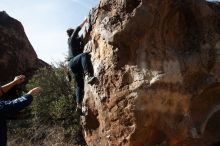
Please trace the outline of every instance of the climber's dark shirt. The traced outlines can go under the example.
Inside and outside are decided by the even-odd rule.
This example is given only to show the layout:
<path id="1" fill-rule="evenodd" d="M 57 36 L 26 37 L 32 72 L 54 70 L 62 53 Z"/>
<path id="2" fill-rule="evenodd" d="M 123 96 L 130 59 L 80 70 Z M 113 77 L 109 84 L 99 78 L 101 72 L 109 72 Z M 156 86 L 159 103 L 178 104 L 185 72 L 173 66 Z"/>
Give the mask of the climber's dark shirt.
<path id="1" fill-rule="evenodd" d="M 79 25 L 74 31 L 72 34 L 68 39 L 68 45 L 69 49 L 68 54 L 68 60 L 69 60 L 82 53 L 83 53 L 83 36 L 78 37 L 80 36 L 78 34 L 81 29 L 81 28 Z"/>

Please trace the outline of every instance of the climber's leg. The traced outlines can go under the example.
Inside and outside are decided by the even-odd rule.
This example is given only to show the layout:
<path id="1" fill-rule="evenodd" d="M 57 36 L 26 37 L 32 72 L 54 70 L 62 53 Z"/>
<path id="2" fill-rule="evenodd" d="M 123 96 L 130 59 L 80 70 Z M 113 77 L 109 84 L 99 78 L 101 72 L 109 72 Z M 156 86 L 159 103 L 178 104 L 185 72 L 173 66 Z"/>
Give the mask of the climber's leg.
<path id="1" fill-rule="evenodd" d="M 81 56 L 81 64 L 85 75 L 86 74 L 91 74 L 89 75 L 93 76 L 93 66 L 92 66 L 90 54 L 86 53 L 83 53 Z"/>
<path id="2" fill-rule="evenodd" d="M 92 77 L 94 73 L 92 64 L 90 54 L 86 53 L 82 53 L 78 55 L 77 56 L 70 60 L 69 65 L 69 69 L 70 67 L 73 73 L 78 73 L 83 72 L 85 74 L 90 74 Z"/>
<path id="3" fill-rule="evenodd" d="M 84 94 L 84 75 L 81 73 L 77 73 L 76 75 L 75 73 L 76 88 L 76 97 L 77 107 L 80 108 L 81 108 L 81 104 L 83 100 Z"/>
<path id="4" fill-rule="evenodd" d="M 83 69 L 81 65 L 81 55 L 83 54 L 80 54 L 70 60 L 69 63 L 69 67 L 73 73 L 78 73 L 83 72 Z"/>
<path id="5" fill-rule="evenodd" d="M 89 53 L 82 53 L 78 55 L 77 56 L 70 60 L 69 64 L 69 68 L 71 68 L 72 72 L 76 74 L 83 73 L 87 76 L 87 81 L 89 84 L 93 82 L 95 80 L 93 68 L 90 55 Z"/>
<path id="6" fill-rule="evenodd" d="M 83 53 L 81 56 L 81 63 L 84 73 L 87 77 L 87 81 L 89 84 L 93 82 L 95 78 L 94 75 L 93 67 L 92 64 L 90 54 L 86 53 Z"/>

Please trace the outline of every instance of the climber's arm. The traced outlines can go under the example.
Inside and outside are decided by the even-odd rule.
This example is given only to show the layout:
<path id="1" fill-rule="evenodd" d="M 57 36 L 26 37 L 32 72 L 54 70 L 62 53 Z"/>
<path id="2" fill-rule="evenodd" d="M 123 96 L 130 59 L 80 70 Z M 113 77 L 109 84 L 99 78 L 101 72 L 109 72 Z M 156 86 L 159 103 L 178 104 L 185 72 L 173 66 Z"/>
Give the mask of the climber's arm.
<path id="1" fill-rule="evenodd" d="M 87 17 L 74 31 L 71 36 L 71 38 L 77 37 L 77 36 L 79 32 L 85 24 L 87 21 Z"/>
<path id="2" fill-rule="evenodd" d="M 90 19 L 92 18 L 88 17 L 90 18 L 87 18 L 88 28 L 85 27 L 84 32 L 83 34 L 85 34 L 81 36 L 81 39 L 84 45 L 88 43 L 88 42 L 91 38 L 90 33 L 92 30 L 91 20 Z"/>
<path id="3" fill-rule="evenodd" d="M 80 25 L 81 28 L 84 26 L 87 21 L 87 18 L 85 18 L 85 19 Z"/>
<path id="4" fill-rule="evenodd" d="M 84 31 L 84 35 L 81 36 L 82 42 L 85 44 L 87 44 L 88 40 L 89 42 L 90 35 L 90 31 L 85 28 Z"/>

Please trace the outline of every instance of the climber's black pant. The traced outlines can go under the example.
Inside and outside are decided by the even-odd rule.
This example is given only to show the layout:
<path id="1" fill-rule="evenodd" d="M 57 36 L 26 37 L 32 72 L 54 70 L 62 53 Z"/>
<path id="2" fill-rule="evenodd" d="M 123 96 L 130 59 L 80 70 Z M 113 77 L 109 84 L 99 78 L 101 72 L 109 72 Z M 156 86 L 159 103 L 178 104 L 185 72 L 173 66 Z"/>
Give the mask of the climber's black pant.
<path id="1" fill-rule="evenodd" d="M 75 74 L 76 88 L 76 102 L 81 103 L 83 99 L 84 95 L 84 74 L 88 74 L 93 75 L 93 69 L 90 57 L 91 56 L 87 53 L 82 53 L 73 58 L 69 61 L 69 67 L 74 74 Z"/>

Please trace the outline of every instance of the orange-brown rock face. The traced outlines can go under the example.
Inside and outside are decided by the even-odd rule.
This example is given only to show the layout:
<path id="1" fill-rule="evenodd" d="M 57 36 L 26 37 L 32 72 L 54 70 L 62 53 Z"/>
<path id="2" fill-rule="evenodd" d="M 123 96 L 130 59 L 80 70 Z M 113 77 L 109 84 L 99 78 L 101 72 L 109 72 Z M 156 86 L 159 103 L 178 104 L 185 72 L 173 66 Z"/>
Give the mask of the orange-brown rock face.
<path id="1" fill-rule="evenodd" d="M 220 111 L 220 84 L 218 83 L 220 79 L 220 3 L 210 3 L 203 0 L 186 0 L 182 1 L 166 0 L 101 0 L 98 7 L 93 10 L 92 14 L 93 30 L 91 34 L 91 39 L 88 43 L 85 49 L 91 51 L 95 74 L 98 78 L 98 82 L 94 86 L 86 85 L 86 91 L 84 101 L 86 114 L 82 119 L 82 123 L 84 128 L 86 141 L 89 146 L 200 146 L 217 145 L 220 141 L 220 127 L 219 123 Z"/>
<path id="2" fill-rule="evenodd" d="M 7 13 L 3 11 L 4 12 L 0 12 L 0 65 L 0 82 L 3 83 L 7 81 L 12 79 L 15 75 L 24 74 L 28 75 L 41 66 L 45 65 L 47 64 L 38 59 L 36 54 L 25 33 L 22 24 L 18 21 L 10 17 Z"/>

